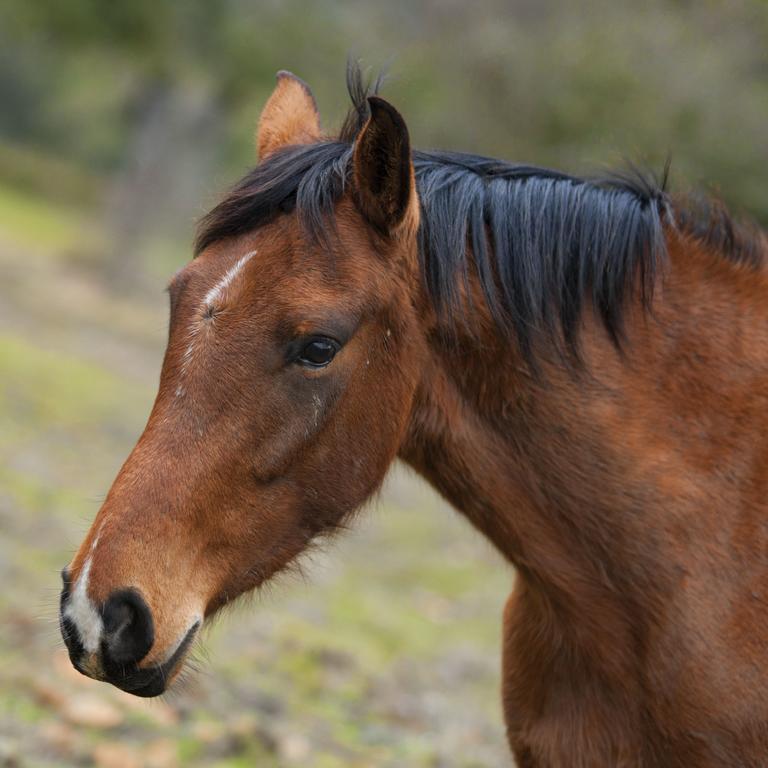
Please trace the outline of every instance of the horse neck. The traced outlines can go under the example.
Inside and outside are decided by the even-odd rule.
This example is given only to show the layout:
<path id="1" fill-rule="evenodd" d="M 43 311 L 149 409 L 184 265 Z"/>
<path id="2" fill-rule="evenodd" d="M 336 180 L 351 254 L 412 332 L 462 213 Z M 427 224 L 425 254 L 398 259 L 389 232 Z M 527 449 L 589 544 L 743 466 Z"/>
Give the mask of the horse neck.
<path id="1" fill-rule="evenodd" d="M 401 456 L 488 537 L 530 583 L 537 583 L 577 609 L 600 602 L 602 585 L 646 601 L 670 589 L 677 577 L 671 563 L 685 556 L 695 537 L 712 535 L 702 523 L 701 507 L 726 520 L 743 505 L 743 488 L 757 468 L 744 465 L 737 457 L 751 454 L 756 434 L 768 435 L 768 293 L 766 274 L 732 263 L 680 237 L 669 240 L 670 258 L 651 315 L 632 302 L 626 308 L 627 338 L 623 354 L 613 346 L 600 325 L 586 311 L 581 332 L 585 367 L 574 373 L 545 350 L 542 378 L 527 376 L 515 354 L 497 338 L 466 339 L 458 346 L 439 333 L 430 335 L 428 358 Z M 733 476 L 722 481 L 723 460 Z"/>
<path id="2" fill-rule="evenodd" d="M 538 516 L 532 502 L 537 494 L 530 481 L 532 477 L 526 446 L 530 428 L 525 426 L 530 379 L 523 369 L 497 356 L 486 343 L 457 355 L 452 343 L 439 340 L 435 337 L 432 341 L 420 388 L 417 392 L 407 439 L 399 454 L 498 548 L 506 558 L 522 570 L 532 562 L 528 554 L 535 550 L 545 559 L 555 558 L 554 531 L 548 531 L 545 516 Z"/>

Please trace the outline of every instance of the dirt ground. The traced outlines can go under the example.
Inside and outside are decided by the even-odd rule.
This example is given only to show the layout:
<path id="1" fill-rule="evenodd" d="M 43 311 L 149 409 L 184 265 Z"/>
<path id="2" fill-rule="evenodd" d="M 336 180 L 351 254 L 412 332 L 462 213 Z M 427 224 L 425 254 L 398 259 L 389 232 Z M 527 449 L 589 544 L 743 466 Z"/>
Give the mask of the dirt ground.
<path id="1" fill-rule="evenodd" d="M 500 615 L 514 575 L 482 539 L 405 468 L 395 468 L 380 498 L 362 514 L 353 531 L 304 561 L 307 579 L 287 576 L 213 623 L 195 653 L 197 669 L 161 700 L 139 700 L 73 672 L 58 635 L 56 615 L 59 572 L 79 543 L 113 477 L 140 432 L 154 395 L 166 333 L 166 298 L 159 280 L 156 293 L 139 301 L 108 292 L 86 267 L 71 257 L 72 243 L 83 236 L 71 214 L 28 200 L 0 207 L 0 584 L 0 766 L 211 767 L 259 766 L 476 768 L 509 765 L 499 704 Z"/>

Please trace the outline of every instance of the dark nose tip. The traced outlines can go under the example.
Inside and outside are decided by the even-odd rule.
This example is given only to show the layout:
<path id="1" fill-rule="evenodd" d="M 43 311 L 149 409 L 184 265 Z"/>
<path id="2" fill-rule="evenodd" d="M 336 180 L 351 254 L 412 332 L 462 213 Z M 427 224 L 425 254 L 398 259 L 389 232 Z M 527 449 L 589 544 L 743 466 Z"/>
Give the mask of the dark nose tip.
<path id="1" fill-rule="evenodd" d="M 103 664 L 107 673 L 111 673 L 111 668 L 121 669 L 128 665 L 137 663 L 146 656 L 154 642 L 154 629 L 151 611 L 137 589 L 129 588 L 119 590 L 111 594 L 104 605 L 102 612 L 104 631 L 101 647 Z"/>

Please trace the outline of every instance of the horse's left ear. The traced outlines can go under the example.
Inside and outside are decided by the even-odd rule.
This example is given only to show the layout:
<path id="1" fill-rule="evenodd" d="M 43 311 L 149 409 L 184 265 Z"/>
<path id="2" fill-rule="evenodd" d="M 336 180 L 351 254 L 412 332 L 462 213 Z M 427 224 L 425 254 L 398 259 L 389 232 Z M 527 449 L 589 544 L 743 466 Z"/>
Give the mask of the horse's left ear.
<path id="1" fill-rule="evenodd" d="M 353 157 L 353 173 L 359 209 L 368 221 L 383 234 L 389 234 L 404 224 L 416 225 L 418 221 L 418 203 L 416 198 L 414 174 L 411 156 L 409 134 L 404 120 L 394 107 L 381 98 L 373 96 L 368 98 L 370 109 L 370 117 L 357 138 Z"/>
<path id="2" fill-rule="evenodd" d="M 258 125 L 256 139 L 258 157 L 259 161 L 283 146 L 312 143 L 320 139 L 321 135 L 319 115 L 314 97 L 308 85 L 302 80 L 289 72 L 281 70 L 277 75 L 277 83 L 261 114 Z"/>

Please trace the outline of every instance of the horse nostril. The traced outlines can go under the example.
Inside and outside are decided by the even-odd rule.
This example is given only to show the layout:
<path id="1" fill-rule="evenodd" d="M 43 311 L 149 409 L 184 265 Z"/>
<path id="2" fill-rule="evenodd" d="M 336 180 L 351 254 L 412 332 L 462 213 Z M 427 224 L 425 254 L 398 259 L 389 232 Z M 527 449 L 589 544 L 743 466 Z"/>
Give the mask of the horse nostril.
<path id="1" fill-rule="evenodd" d="M 140 593 L 136 589 L 128 588 L 112 593 L 105 603 L 102 612 L 104 627 L 104 634 L 102 642 L 102 652 L 105 668 L 112 664 L 122 666 L 139 662 L 149 652 L 154 640 L 154 628 L 150 610 Z"/>

